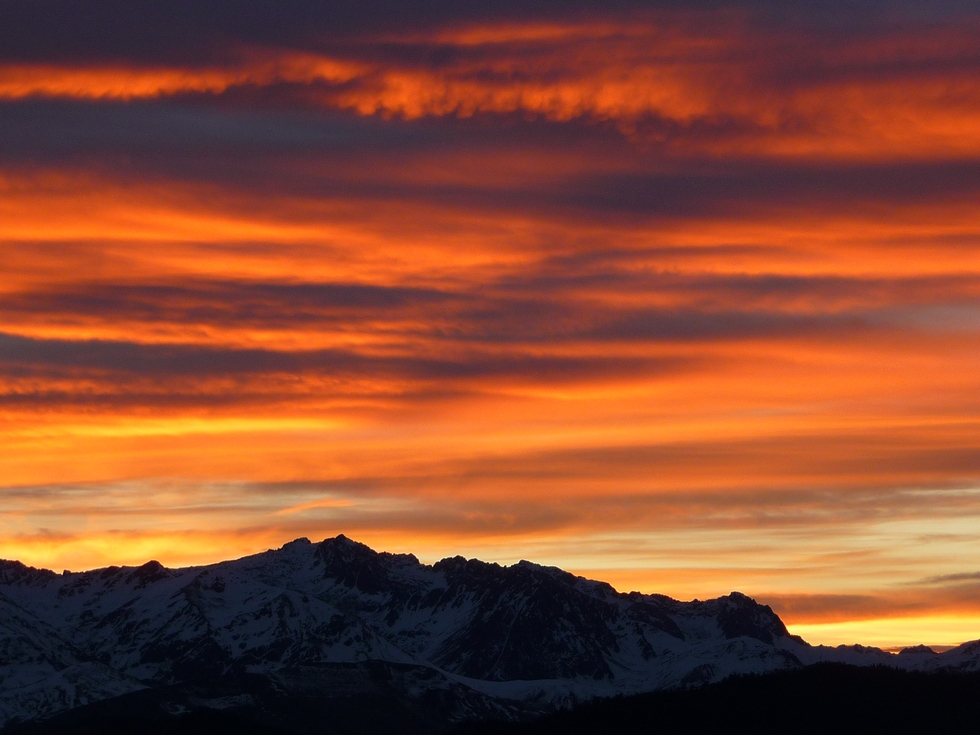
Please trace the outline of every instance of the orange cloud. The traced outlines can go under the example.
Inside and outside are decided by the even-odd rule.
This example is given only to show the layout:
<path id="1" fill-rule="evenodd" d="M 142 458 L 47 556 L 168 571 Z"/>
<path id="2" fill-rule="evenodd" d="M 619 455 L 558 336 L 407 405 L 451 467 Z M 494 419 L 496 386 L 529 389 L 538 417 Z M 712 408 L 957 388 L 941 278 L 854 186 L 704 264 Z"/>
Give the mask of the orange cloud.
<path id="1" fill-rule="evenodd" d="M 240 46 L 207 63 L 7 62 L 0 66 L 0 96 L 11 121 L 0 169 L 0 554 L 47 566 L 77 568 L 158 558 L 169 565 L 197 563 L 259 551 L 297 536 L 345 535 L 431 561 L 456 552 L 510 563 L 523 556 L 647 591 L 702 598 L 738 589 L 771 602 L 796 626 L 918 618 L 933 643 L 943 619 L 972 620 L 976 603 L 960 583 L 923 582 L 974 574 L 980 451 L 980 345 L 979 125 L 971 28 L 811 38 L 708 14 L 596 23 L 508 23 L 359 36 L 309 49 Z"/>
<path id="2" fill-rule="evenodd" d="M 827 159 L 902 159 L 973 156 L 980 152 L 980 99 L 976 92 L 972 28 L 942 28 L 846 41 L 764 31 L 731 14 L 674 15 L 622 24 L 476 26 L 424 36 L 368 38 L 333 52 L 314 53 L 289 49 L 243 48 L 223 67 L 163 67 L 15 65 L 0 66 L 0 98 L 51 97 L 128 100 L 292 87 L 289 99 L 302 104 L 411 119 L 433 116 L 524 115 L 559 121 L 582 119 L 611 122 L 632 138 L 666 144 L 671 150 L 729 156 L 757 155 Z M 451 62 L 433 65 L 376 54 L 389 47 L 414 48 L 422 61 L 433 48 L 450 54 Z M 785 75 L 786 67 L 798 68 L 797 79 Z"/>

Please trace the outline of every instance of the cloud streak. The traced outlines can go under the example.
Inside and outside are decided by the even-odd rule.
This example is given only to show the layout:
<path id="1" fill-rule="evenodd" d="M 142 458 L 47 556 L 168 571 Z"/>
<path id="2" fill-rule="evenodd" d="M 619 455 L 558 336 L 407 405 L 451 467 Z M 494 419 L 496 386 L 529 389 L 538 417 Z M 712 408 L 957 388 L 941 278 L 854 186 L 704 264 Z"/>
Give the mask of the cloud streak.
<path id="1" fill-rule="evenodd" d="M 533 558 L 631 587 L 692 598 L 742 589 L 772 602 L 796 625 L 835 625 L 888 618 L 973 620 L 980 459 L 980 283 L 978 17 L 969 5 L 710 3 L 433 3 L 411 9 L 385 2 L 271 6 L 261 3 L 91 4 L 10 1 L 0 12 L 0 555 L 70 569 L 124 562 L 196 563 L 257 551 L 303 534 L 317 539 L 337 532 L 430 560 L 459 552 L 502 561 Z"/>
<path id="2" fill-rule="evenodd" d="M 879 24 L 869 37 L 762 25 L 749 13 L 664 9 L 624 19 L 613 13 L 606 19 L 465 24 L 403 34 L 381 30 L 337 37 L 325 30 L 314 44 L 309 32 L 292 39 L 255 39 L 253 34 L 222 36 L 221 53 L 205 52 L 205 39 L 168 62 L 153 57 L 136 59 L 131 49 L 112 61 L 66 63 L 64 59 L 12 58 L 0 65 L 0 98 L 11 100 L 38 97 L 125 101 L 179 96 L 224 95 L 249 105 L 349 110 L 358 114 L 411 119 L 446 116 L 519 115 L 563 122 L 579 119 L 611 123 L 625 135 L 682 152 L 700 151 L 711 155 L 898 159 L 977 155 L 976 123 L 980 104 L 972 82 L 980 65 L 975 53 L 976 17 L 954 17 L 927 25 Z"/>

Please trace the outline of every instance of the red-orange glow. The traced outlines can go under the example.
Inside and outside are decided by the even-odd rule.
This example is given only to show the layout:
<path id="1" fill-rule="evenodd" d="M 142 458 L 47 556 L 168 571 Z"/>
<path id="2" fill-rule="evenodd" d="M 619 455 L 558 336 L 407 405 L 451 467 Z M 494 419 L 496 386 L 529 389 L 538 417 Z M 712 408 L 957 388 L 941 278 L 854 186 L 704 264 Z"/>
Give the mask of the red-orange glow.
<path id="1" fill-rule="evenodd" d="M 762 37 L 740 18 L 673 17 L 621 25 L 612 24 L 470 27 L 426 37 L 386 37 L 381 43 L 431 45 L 459 49 L 455 62 L 436 66 L 379 64 L 359 57 L 357 47 L 345 49 L 346 56 L 263 48 L 242 48 L 226 67 L 161 67 L 0 65 L 0 99 L 35 97 L 130 100 L 286 85 L 300 86 L 299 98 L 317 106 L 406 118 L 519 113 L 561 122 L 582 118 L 611 122 L 636 139 L 665 142 L 677 151 L 701 151 L 719 155 L 760 155 L 844 159 L 976 156 L 980 150 L 980 102 L 969 55 L 975 47 L 975 28 L 929 32 L 833 44 L 801 58 L 801 39 L 795 35 Z M 812 77 L 794 85 L 779 79 L 783 65 L 802 64 Z M 921 70 L 926 61 L 947 68 L 933 75 Z M 882 75 L 876 68 L 890 63 L 897 71 Z M 709 132 L 723 123 L 731 129 Z"/>
<path id="2" fill-rule="evenodd" d="M 156 67 L 136 69 L 125 67 L 68 68 L 45 65 L 10 65 L 0 67 L 0 98 L 13 99 L 41 96 L 112 100 L 128 100 L 194 93 L 221 93 L 234 86 L 253 85 L 258 86 L 286 82 L 308 83 L 316 81 L 331 83 L 348 82 L 361 72 L 359 65 L 318 57 L 291 53 L 287 55 L 271 54 L 252 54 L 248 65 L 226 68 L 183 68 Z"/>
<path id="3" fill-rule="evenodd" d="M 416 553 L 426 562 L 458 553 L 509 563 L 525 557 L 631 588 L 689 599 L 741 591 L 772 605 L 794 630 L 819 643 L 946 644 L 980 636 L 980 599 L 974 594 L 980 494 L 980 113 L 975 24 L 883 28 L 850 34 L 763 26 L 744 13 L 672 13 L 631 19 L 478 23 L 265 43 L 225 40 L 201 53 L 128 61 L 126 54 L 0 60 L 0 106 L 11 116 L 0 155 L 0 556 L 61 569 L 159 560 L 170 565 L 202 563 L 264 550 L 296 537 L 345 534 L 381 549 Z"/>

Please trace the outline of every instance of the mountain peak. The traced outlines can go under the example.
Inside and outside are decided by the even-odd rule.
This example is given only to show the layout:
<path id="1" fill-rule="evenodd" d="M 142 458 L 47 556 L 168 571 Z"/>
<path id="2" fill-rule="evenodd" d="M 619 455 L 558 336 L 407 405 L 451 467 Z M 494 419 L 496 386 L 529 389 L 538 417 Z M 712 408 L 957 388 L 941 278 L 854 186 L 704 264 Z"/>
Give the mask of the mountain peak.
<path id="1" fill-rule="evenodd" d="M 332 538 L 326 539 L 316 546 L 315 557 L 323 567 L 323 577 L 333 579 L 342 585 L 369 594 L 381 594 L 390 586 L 390 570 L 382 560 L 380 554 L 364 544 L 352 540 L 342 534 Z"/>
<path id="2" fill-rule="evenodd" d="M 152 583 L 170 577 L 170 572 L 159 561 L 151 560 L 136 568 L 128 575 L 128 580 L 137 582 L 137 589 L 144 587 Z"/>
<path id="3" fill-rule="evenodd" d="M 741 592 L 733 591 L 728 596 L 720 598 L 715 602 L 720 608 L 717 617 L 719 625 L 727 638 L 747 637 L 771 644 L 777 639 L 789 637 L 789 633 L 782 621 L 769 606 L 761 604 Z"/>
<path id="4" fill-rule="evenodd" d="M 19 561 L 13 560 L 0 560 L 0 584 L 4 584 L 31 583 L 32 581 L 49 579 L 57 576 L 53 571 L 45 569 L 41 569 L 26 565 Z"/>
<path id="5" fill-rule="evenodd" d="M 932 656 L 940 655 L 931 648 L 925 645 L 918 645 L 902 648 L 899 652 L 899 656 L 921 655 Z"/>
<path id="6" fill-rule="evenodd" d="M 826 660 L 936 669 L 952 661 L 959 668 L 980 668 L 980 648 L 967 646 L 942 654 L 908 651 L 900 657 L 869 648 L 815 649 L 789 634 L 772 609 L 737 591 L 711 601 L 684 603 L 659 595 L 625 594 L 554 567 L 523 560 L 509 567 L 456 555 L 427 567 L 411 555 L 379 552 L 342 534 L 315 544 L 301 537 L 274 551 L 209 566 L 169 570 L 156 560 L 137 567 L 112 567 L 63 577 L 13 561 L 0 562 L 0 646 L 9 680 L 38 682 L 28 703 L 21 687 L 0 686 L 0 728 L 12 716 L 28 719 L 135 690 L 193 687 L 192 702 L 199 702 L 201 687 L 219 702 L 244 674 L 269 677 L 269 690 L 314 696 L 321 707 L 325 691 L 394 691 L 402 700 L 456 702 L 460 713 L 536 711 L 583 699 L 721 679 L 734 673 L 759 673 Z"/>

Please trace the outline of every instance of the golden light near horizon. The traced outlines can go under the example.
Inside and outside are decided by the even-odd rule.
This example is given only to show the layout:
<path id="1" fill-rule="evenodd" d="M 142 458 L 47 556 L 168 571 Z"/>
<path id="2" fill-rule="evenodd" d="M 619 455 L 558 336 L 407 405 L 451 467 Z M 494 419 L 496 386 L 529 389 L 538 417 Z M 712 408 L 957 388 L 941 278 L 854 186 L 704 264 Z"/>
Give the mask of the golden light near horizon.
<path id="1" fill-rule="evenodd" d="M 794 632 L 815 643 L 948 646 L 980 636 L 980 209 L 980 66 L 975 53 L 980 17 L 953 10 L 841 24 L 811 7 L 792 23 L 738 8 L 702 9 L 676 4 L 667 9 L 524 16 L 504 11 L 388 23 L 357 17 L 344 29 L 236 26 L 192 39 L 162 23 L 159 49 L 116 39 L 52 38 L 28 48 L 0 28 L 0 494 L 0 557 L 61 570 L 158 560 L 169 565 L 201 564 L 260 551 L 304 535 L 316 540 L 341 533 L 384 550 L 416 553 L 425 563 L 458 553 L 511 564 L 524 557 L 631 589 L 701 599 L 738 590 L 774 607 Z"/>

